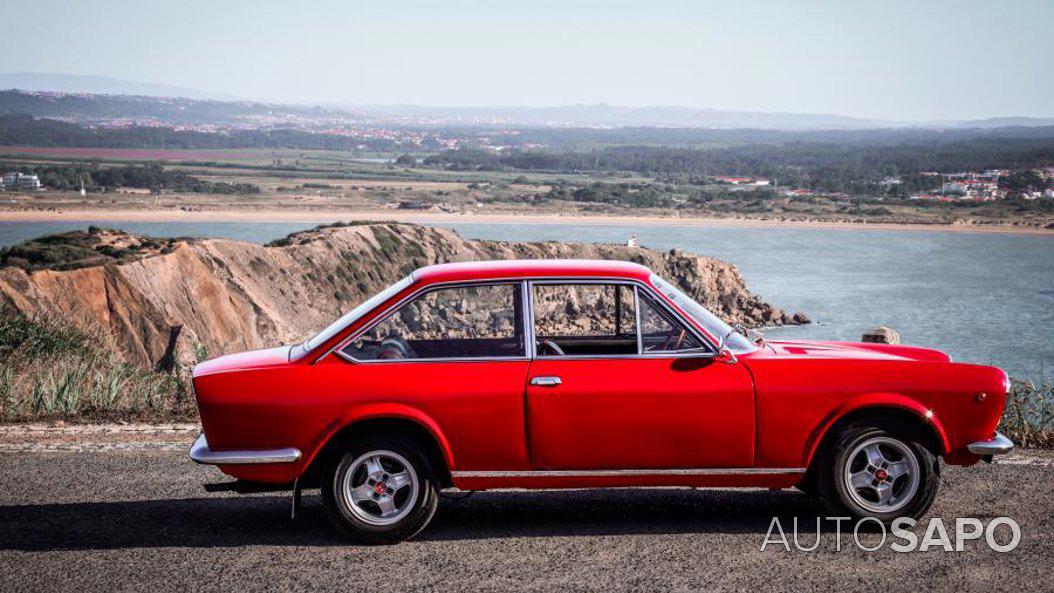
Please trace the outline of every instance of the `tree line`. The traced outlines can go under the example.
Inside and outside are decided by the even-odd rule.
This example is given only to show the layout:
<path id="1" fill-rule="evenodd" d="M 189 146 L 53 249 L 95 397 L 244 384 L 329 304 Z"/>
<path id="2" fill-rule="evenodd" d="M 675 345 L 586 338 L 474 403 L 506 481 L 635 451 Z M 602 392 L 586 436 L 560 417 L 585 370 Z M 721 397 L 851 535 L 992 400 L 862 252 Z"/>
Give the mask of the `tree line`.
<path id="1" fill-rule="evenodd" d="M 387 152 L 403 151 L 409 148 L 392 139 L 352 137 L 287 129 L 261 130 L 233 130 L 222 134 L 152 126 L 135 126 L 124 128 L 89 128 L 61 121 L 20 114 L 0 116 L 0 145 L 51 147 L 178 149 L 291 149 L 345 151 L 365 150 Z M 427 135 L 419 146 L 408 147 L 414 150 L 434 151 L 444 147 L 433 135 Z"/>
<path id="2" fill-rule="evenodd" d="M 256 184 L 206 181 L 182 172 L 166 170 L 162 163 L 108 167 L 101 167 L 97 164 L 41 165 L 0 165 L 0 170 L 6 173 L 12 171 L 38 175 L 43 185 L 51 189 L 74 190 L 82 187 L 91 192 L 106 191 L 124 187 L 149 189 L 153 191 L 166 190 L 191 193 L 232 194 L 260 194 L 260 189 Z"/>
<path id="3" fill-rule="evenodd" d="M 872 146 L 805 143 L 745 145 L 711 149 L 702 149 L 643 146 L 612 147 L 588 151 L 521 151 L 455 150 L 442 152 L 424 159 L 426 165 L 456 171 L 518 171 L 635 173 L 677 183 L 707 183 L 715 176 L 766 177 L 779 186 L 863 195 L 877 195 L 889 190 L 882 182 L 886 177 L 901 177 L 901 191 L 926 191 L 940 186 L 940 176 L 919 175 L 923 171 L 951 172 L 1003 168 L 1021 170 L 1054 165 L 1054 137 L 978 140 L 941 145 L 886 145 Z"/>

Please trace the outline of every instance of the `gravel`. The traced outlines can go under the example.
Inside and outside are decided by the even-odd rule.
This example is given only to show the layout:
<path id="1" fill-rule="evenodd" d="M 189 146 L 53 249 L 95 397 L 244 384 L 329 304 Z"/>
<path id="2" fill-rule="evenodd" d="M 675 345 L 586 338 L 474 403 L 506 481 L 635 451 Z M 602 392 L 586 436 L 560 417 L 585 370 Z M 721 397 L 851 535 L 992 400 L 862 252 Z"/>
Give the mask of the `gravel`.
<path id="1" fill-rule="evenodd" d="M 290 496 L 283 494 L 207 494 L 201 484 L 226 480 L 216 469 L 193 465 L 182 452 L 144 445 L 138 448 L 44 452 L 8 450 L 0 460 L 0 588 L 7 591 L 220 590 L 282 590 L 403 592 L 408 590 L 535 591 L 571 590 L 612 591 L 699 590 L 732 591 L 781 590 L 820 591 L 1054 591 L 1054 453 L 1030 450 L 1003 464 L 945 468 L 944 484 L 930 516 L 941 516 L 954 534 L 954 518 L 1010 516 L 1021 525 L 1022 540 L 1015 551 L 998 554 L 979 541 L 967 542 L 964 552 L 926 552 L 860 551 L 844 532 L 837 551 L 834 524 L 827 521 L 815 552 L 787 551 L 778 544 L 759 551 L 775 514 L 787 531 L 797 516 L 804 546 L 814 543 L 818 510 L 809 498 L 795 491 L 652 489 L 481 492 L 463 500 L 443 500 L 432 525 L 413 541 L 390 547 L 360 547 L 341 541 L 326 521 L 317 492 L 306 492 L 304 513 L 296 522 L 289 519 Z M 880 542 L 880 534 L 860 535 L 869 546 Z"/>

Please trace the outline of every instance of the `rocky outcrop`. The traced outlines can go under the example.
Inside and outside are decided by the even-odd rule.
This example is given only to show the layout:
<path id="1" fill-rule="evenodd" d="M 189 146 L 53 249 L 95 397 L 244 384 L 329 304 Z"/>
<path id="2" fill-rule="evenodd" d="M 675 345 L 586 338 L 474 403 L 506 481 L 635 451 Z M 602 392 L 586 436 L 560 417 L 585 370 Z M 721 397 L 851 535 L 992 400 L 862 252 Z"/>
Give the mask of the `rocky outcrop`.
<path id="1" fill-rule="evenodd" d="M 172 327 L 181 326 L 178 355 L 184 362 L 203 350 L 213 354 L 303 340 L 385 286 L 418 267 L 441 262 L 520 258 L 588 258 L 630 260 L 650 267 L 728 321 L 754 327 L 793 324 L 794 319 L 750 292 L 736 268 L 720 260 L 673 251 L 667 252 L 613 245 L 549 242 L 511 242 L 466 240 L 452 230 L 397 223 L 365 223 L 300 232 L 269 246 L 219 239 L 177 241 L 162 252 L 132 261 L 120 261 L 72 270 L 27 270 L 17 267 L 0 267 L 0 304 L 7 312 L 16 311 L 31 316 L 57 316 L 88 327 L 103 327 L 114 337 L 114 348 L 136 365 L 155 365 L 165 354 Z"/>
<path id="2" fill-rule="evenodd" d="M 867 343 L 896 344 L 901 344 L 900 334 L 894 329 L 884 326 L 878 326 L 868 331 L 862 335 L 861 341 Z"/>

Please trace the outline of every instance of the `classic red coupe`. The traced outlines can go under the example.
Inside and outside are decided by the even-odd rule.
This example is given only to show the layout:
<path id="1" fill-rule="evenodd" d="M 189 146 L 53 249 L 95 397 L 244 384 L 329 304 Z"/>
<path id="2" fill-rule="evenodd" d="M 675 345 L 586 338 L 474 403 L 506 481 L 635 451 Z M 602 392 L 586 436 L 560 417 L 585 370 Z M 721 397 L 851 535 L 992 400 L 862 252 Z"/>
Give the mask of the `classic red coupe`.
<path id="1" fill-rule="evenodd" d="M 1008 390 L 1008 376 L 999 368 L 952 362 L 944 352 L 917 347 L 863 343 L 752 340 L 643 266 L 625 262 L 555 260 L 458 263 L 423 267 L 384 290 L 301 344 L 224 356 L 196 366 L 193 381 L 204 432 L 193 445 L 190 456 L 237 478 L 235 490 L 266 484 L 294 488 L 294 512 L 302 487 L 320 487 L 327 512 L 340 531 L 363 543 L 392 543 L 411 537 L 425 527 L 435 511 L 440 489 L 628 487 L 668 486 L 798 488 L 819 498 L 833 514 L 884 520 L 925 514 L 938 492 L 940 461 L 963 466 L 1009 451 L 1014 444 L 996 431 Z"/>

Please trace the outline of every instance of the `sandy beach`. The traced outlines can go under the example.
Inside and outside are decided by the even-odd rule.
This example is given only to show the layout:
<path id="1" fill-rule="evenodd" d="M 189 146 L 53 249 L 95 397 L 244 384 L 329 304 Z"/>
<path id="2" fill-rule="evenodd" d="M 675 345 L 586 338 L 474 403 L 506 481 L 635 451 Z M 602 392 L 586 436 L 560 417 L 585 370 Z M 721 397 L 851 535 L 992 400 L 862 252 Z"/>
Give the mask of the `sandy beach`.
<path id="1" fill-rule="evenodd" d="M 1054 236 L 1054 228 L 991 224 L 913 224 L 849 221 L 792 220 L 736 217 L 723 218 L 644 216 L 592 215 L 557 213 L 491 213 L 426 211 L 379 209 L 288 210 L 284 209 L 216 209 L 187 211 L 170 209 L 64 209 L 52 211 L 30 210 L 0 210 L 0 222 L 85 222 L 108 221 L 165 222 L 316 222 L 320 224 L 342 221 L 375 221 L 386 220 L 426 224 L 459 223 L 601 225 L 775 228 L 824 228 L 846 230 L 878 230 L 1025 234 Z"/>

